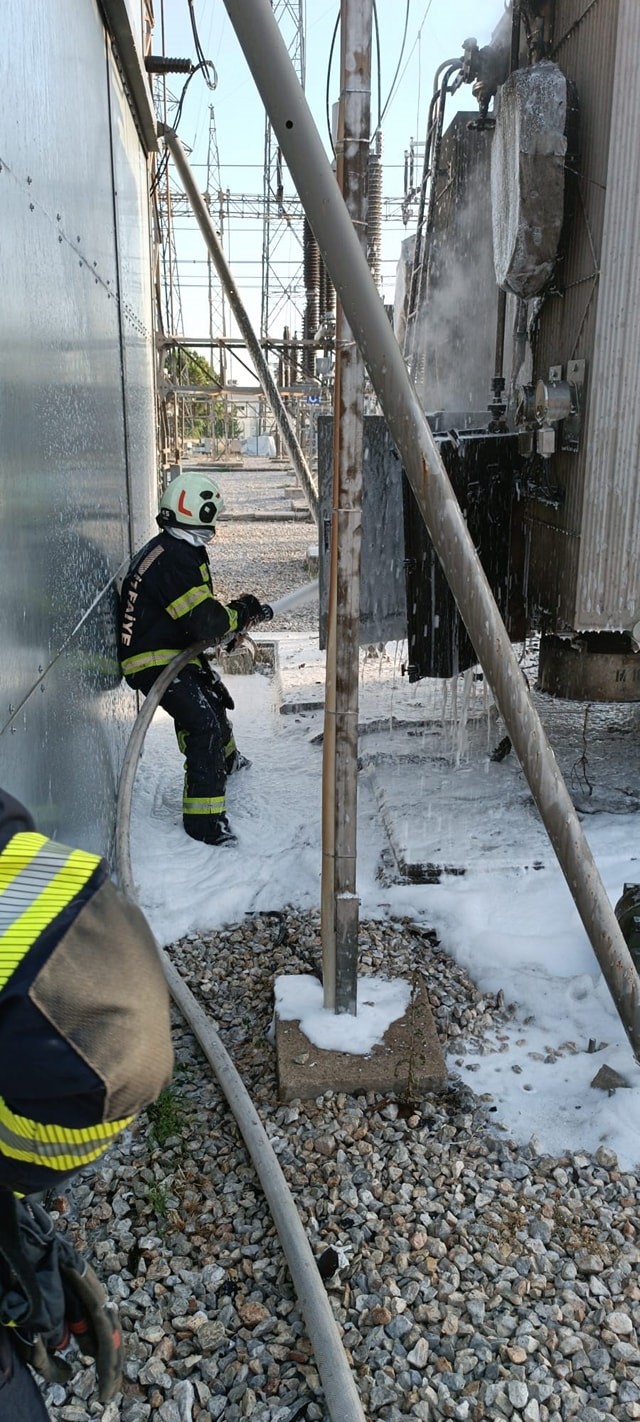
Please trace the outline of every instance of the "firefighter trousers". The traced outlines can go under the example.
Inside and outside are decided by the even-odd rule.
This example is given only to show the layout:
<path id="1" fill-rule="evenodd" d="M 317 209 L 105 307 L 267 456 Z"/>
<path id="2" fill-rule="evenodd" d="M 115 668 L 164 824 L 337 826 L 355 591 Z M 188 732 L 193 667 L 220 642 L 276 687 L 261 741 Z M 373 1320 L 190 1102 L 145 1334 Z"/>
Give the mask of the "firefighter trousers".
<path id="1" fill-rule="evenodd" d="M 225 812 L 225 792 L 227 775 L 232 767 L 236 753 L 232 727 L 227 715 L 225 702 L 230 700 L 223 685 L 198 666 L 188 665 L 177 676 L 163 696 L 160 704 L 173 719 L 179 747 L 185 758 L 185 775 L 183 797 L 183 823 L 186 833 L 195 839 L 206 842 L 215 840 L 221 817 Z M 141 673 L 131 682 L 146 695 L 158 674 Z"/>

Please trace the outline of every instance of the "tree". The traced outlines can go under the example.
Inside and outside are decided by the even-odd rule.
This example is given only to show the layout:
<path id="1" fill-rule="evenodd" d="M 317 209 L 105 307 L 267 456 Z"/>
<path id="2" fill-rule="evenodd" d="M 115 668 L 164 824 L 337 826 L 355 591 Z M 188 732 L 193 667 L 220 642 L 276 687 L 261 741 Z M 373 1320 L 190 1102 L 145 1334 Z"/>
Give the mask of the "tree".
<path id="1" fill-rule="evenodd" d="M 185 408 L 185 438 L 195 440 L 212 435 L 219 438 L 237 438 L 241 432 L 233 407 L 226 406 L 223 398 L 211 395 L 211 387 L 220 386 L 220 379 L 206 359 L 195 351 L 184 347 L 178 347 L 173 354 L 173 376 L 177 385 L 200 386 L 209 388 L 207 400 L 200 400 L 194 395 Z"/>

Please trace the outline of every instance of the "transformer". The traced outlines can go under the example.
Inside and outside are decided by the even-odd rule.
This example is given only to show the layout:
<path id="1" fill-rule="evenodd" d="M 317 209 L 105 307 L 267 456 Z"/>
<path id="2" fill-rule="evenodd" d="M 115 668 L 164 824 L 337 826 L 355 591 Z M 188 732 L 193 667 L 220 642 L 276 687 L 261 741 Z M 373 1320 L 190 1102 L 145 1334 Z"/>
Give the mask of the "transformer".
<path id="1" fill-rule="evenodd" d="M 574 0 L 526 0 L 506 13 L 487 47 L 465 40 L 462 58 L 440 67 L 429 111 L 422 182 L 408 196 L 417 206 L 416 236 L 404 243 L 394 325 L 512 639 L 533 631 L 541 633 L 539 685 L 557 695 L 608 700 L 640 700 L 640 523 L 639 494 L 640 243 L 638 237 L 640 82 L 640 9 L 635 0 L 594 0 L 586 8 Z M 410 675 L 446 675 L 474 658 L 454 607 L 440 593 L 440 573 L 405 480 L 402 496 L 404 513 L 404 558 Z M 464 82 L 472 83 L 479 110 L 458 115 L 444 133 L 444 99 Z M 467 484 L 466 469 L 483 470 L 487 459 L 493 472 Z M 398 498 L 397 481 L 389 481 L 389 498 Z"/>

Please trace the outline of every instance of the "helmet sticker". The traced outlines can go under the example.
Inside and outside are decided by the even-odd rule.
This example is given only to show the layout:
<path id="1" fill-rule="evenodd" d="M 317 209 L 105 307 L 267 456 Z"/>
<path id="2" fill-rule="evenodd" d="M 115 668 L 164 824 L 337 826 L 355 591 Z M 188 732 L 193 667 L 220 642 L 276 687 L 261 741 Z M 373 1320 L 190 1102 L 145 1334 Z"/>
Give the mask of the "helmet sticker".
<path id="1" fill-rule="evenodd" d="M 214 494 L 212 490 L 205 490 L 201 492 L 200 496 L 204 501 L 201 506 L 199 515 L 201 523 L 206 524 L 212 523 L 216 517 L 217 507 Z"/>

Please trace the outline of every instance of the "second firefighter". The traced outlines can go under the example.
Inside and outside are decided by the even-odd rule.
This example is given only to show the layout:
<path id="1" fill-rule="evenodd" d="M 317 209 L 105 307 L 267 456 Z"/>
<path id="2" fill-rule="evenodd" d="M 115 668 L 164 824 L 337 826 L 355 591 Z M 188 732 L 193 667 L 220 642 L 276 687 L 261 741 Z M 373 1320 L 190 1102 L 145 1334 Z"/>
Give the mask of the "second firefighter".
<path id="1" fill-rule="evenodd" d="M 272 613 L 255 595 L 246 593 L 226 604 L 215 598 L 206 546 L 215 534 L 215 521 L 224 505 L 221 492 L 205 471 L 186 471 L 172 480 L 162 496 L 157 520 L 161 531 L 133 557 L 123 584 L 120 601 L 120 665 L 129 685 L 147 695 L 160 673 L 180 652 L 196 642 L 219 643 L 227 634 L 238 633 Z M 227 774 L 247 763 L 237 750 L 227 712 L 234 707 L 225 685 L 202 657 L 196 655 L 172 682 L 159 703 L 174 720 L 178 744 L 185 757 L 183 820 L 185 832 L 196 840 L 218 845 L 236 841 L 226 815 L 225 792 Z"/>

